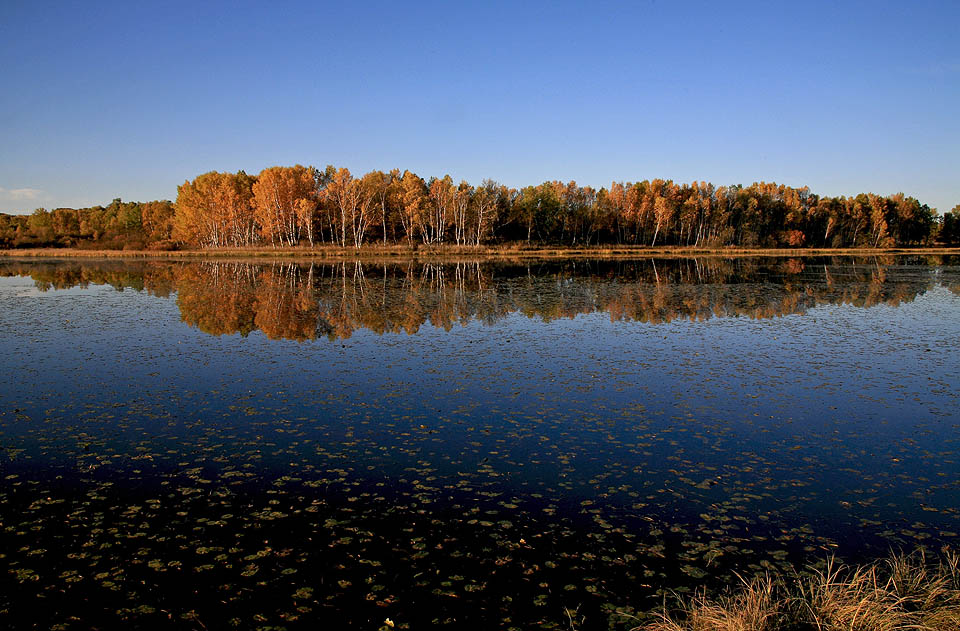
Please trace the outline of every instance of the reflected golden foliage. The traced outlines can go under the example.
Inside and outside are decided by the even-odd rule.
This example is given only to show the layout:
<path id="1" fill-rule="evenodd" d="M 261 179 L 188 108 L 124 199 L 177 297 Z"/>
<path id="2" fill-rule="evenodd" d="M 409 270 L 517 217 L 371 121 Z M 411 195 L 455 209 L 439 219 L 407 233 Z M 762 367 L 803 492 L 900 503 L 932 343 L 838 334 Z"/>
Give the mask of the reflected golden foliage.
<path id="1" fill-rule="evenodd" d="M 490 325 L 515 312 L 547 322 L 603 310 L 612 320 L 658 324 L 679 320 L 700 321 L 724 317 L 772 318 L 803 312 L 822 303 L 865 307 L 901 304 L 940 284 L 957 293 L 960 287 L 955 273 L 940 274 L 934 266 L 912 266 L 909 274 L 894 266 L 896 260 L 839 258 L 835 259 L 746 259 L 696 258 L 632 261 L 554 261 L 512 265 L 473 261 L 446 263 L 292 263 L 125 261 L 24 263 L 13 261 L 0 265 L 0 275 L 31 275 L 41 290 L 100 284 L 146 291 L 159 297 L 175 293 L 183 322 L 215 336 L 260 330 L 270 339 L 312 340 L 321 337 L 346 340 L 359 328 L 378 334 L 415 334 L 426 324 L 446 330 L 475 321 Z"/>

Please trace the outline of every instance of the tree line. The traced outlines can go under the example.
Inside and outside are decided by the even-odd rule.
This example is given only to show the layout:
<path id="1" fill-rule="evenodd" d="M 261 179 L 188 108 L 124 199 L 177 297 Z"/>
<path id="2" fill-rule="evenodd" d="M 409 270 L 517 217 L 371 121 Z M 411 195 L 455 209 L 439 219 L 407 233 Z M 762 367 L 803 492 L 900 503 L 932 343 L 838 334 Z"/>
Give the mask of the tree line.
<path id="1" fill-rule="evenodd" d="M 358 178 L 344 167 L 269 166 L 258 174 L 210 172 L 179 185 L 176 201 L 124 202 L 117 198 L 107 207 L 39 209 L 29 216 L 0 215 L 0 245 L 5 247 L 58 246 L 157 249 L 270 246 L 281 247 L 331 245 L 358 248 L 371 244 L 440 245 L 474 246 L 509 243 L 570 246 L 627 245 L 717 247 L 881 247 L 960 243 L 960 204 L 941 218 L 927 205 L 901 193 L 885 197 L 870 193 L 839 197 L 819 196 L 807 189 L 762 182 L 749 185 L 718 186 L 705 182 L 682 184 L 660 179 L 614 183 L 598 190 L 572 182 L 551 181 L 515 190 L 487 178 L 477 186 L 447 177 L 424 179 L 409 170 L 372 171 Z"/>
<path id="2" fill-rule="evenodd" d="M 41 208 L 28 215 L 0 214 L 0 248 L 67 247 L 105 249 L 174 249 L 177 245 L 172 241 L 171 232 L 175 206 L 171 201 L 127 202 L 115 198 L 109 205 L 77 209 L 69 208 L 58 208 L 51 211 Z"/>

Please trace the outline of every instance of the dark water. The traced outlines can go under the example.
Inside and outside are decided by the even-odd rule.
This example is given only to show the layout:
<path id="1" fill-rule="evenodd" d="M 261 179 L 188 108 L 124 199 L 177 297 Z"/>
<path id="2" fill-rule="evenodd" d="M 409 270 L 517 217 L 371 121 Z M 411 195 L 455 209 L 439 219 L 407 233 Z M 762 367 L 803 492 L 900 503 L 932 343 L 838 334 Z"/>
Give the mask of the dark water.
<path id="1" fill-rule="evenodd" d="M 636 614 L 661 601 L 665 592 L 721 584 L 731 576 L 821 561 L 831 552 L 853 562 L 900 549 L 960 544 L 960 261 L 928 258 L 836 259 L 697 259 L 602 262 L 338 264 L 0 261 L 0 628 L 390 628 L 468 627 L 568 628 L 568 614 L 584 629 L 634 626 Z"/>

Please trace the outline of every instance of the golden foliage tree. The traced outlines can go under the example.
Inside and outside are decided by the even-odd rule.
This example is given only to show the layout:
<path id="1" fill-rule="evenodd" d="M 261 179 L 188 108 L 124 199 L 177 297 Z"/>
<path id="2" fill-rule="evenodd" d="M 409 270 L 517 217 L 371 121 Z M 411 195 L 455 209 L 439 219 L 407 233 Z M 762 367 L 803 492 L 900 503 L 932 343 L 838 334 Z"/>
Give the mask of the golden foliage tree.
<path id="1" fill-rule="evenodd" d="M 355 239 L 356 232 L 354 222 L 361 199 L 361 182 L 353 177 L 349 170 L 345 168 L 340 168 L 333 174 L 324 191 L 324 198 L 327 203 L 339 217 L 339 239 L 342 247 L 346 247 L 348 235 L 348 226 Z"/>
<path id="2" fill-rule="evenodd" d="M 422 178 L 410 171 L 404 171 L 400 181 L 400 204 L 401 208 L 400 217 L 402 226 L 408 243 L 412 243 L 423 209 L 427 193 L 426 186 Z"/>
<path id="3" fill-rule="evenodd" d="M 272 167 L 262 170 L 252 188 L 254 201 L 255 215 L 263 238 L 270 241 L 272 245 L 293 246 L 299 243 L 305 232 L 312 242 L 313 224 L 316 206 L 312 203 L 303 204 L 302 200 L 315 201 L 314 182 L 314 169 L 298 165 L 292 167 Z"/>
<path id="4" fill-rule="evenodd" d="M 251 187 L 254 180 L 241 171 L 236 174 L 211 171 L 179 186 L 173 223 L 173 238 L 181 242 L 208 247 L 251 245 L 256 240 Z"/>

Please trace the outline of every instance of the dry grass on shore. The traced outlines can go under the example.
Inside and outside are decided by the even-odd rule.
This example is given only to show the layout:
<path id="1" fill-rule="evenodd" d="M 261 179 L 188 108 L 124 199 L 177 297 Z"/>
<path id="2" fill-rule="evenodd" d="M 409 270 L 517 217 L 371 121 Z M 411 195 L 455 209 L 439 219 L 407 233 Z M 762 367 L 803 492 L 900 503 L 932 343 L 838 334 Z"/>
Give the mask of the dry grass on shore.
<path id="1" fill-rule="evenodd" d="M 276 248 L 266 247 L 177 250 L 107 250 L 60 248 L 33 248 L 0 250 L 0 257 L 57 258 L 105 258 L 206 259 L 279 258 L 334 260 L 388 260 L 473 258 L 488 259 L 633 258 L 710 257 L 746 257 L 769 256 L 773 257 L 830 256 L 865 256 L 911 254 L 936 255 L 960 255 L 960 248 L 954 248 L 816 249 L 705 248 L 672 246 L 660 247 L 636 246 L 594 246 L 572 247 L 539 246 L 522 244 L 506 244 L 495 246 L 458 246 L 454 245 L 424 246 L 394 245 L 366 245 L 361 249 L 328 245 L 312 247 Z"/>
<path id="2" fill-rule="evenodd" d="M 764 577 L 742 582 L 739 588 L 714 599 L 702 593 L 671 607 L 665 604 L 663 610 L 651 615 L 654 619 L 634 628 L 641 631 L 960 631 L 960 554 L 946 551 L 933 562 L 921 552 L 894 555 L 886 561 L 851 568 L 830 559 L 825 567 L 790 576 Z"/>

